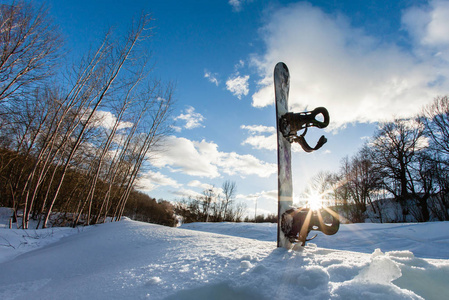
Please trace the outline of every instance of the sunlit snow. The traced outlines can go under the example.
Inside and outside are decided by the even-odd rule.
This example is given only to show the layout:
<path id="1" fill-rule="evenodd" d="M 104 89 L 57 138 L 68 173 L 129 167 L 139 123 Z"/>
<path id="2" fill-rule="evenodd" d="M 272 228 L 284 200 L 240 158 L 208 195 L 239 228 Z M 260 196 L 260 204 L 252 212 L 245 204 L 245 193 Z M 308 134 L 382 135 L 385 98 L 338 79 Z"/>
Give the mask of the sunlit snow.
<path id="1" fill-rule="evenodd" d="M 334 236 L 320 235 L 300 251 L 288 250 L 276 248 L 275 238 L 276 228 L 275 224 L 219 223 L 196 223 L 184 225 L 180 228 L 172 228 L 127 220 L 119 222 L 103 224 L 80 229 L 56 228 L 23 231 L 16 229 L 0 228 L 0 299 L 234 299 L 445 299 L 449 293 L 449 222 L 414 224 L 360 224 L 342 225 L 340 231 Z"/>

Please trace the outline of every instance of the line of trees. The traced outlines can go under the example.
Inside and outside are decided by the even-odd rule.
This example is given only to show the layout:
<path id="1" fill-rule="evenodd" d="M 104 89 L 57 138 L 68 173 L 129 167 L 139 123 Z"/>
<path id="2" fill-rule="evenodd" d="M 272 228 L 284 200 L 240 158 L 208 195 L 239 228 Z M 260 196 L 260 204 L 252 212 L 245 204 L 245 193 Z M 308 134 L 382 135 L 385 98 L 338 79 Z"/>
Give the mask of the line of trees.
<path id="1" fill-rule="evenodd" d="M 392 122 L 381 123 L 371 140 L 366 143 L 353 157 L 343 159 L 339 172 L 333 173 L 325 172 L 317 175 L 315 179 L 316 189 L 321 192 L 327 191 L 325 196 L 329 202 L 334 204 L 336 208 L 352 222 L 363 222 L 366 217 L 366 213 L 368 206 L 380 221 L 416 221 L 423 222 L 431 220 L 449 220 L 449 100 L 447 96 L 435 98 L 433 103 L 425 107 L 417 118 L 397 119 Z M 385 201 L 378 201 L 388 199 L 398 206 L 399 210 L 396 216 L 385 216 Z"/>
<path id="2" fill-rule="evenodd" d="M 205 189 L 202 195 L 181 200 L 175 206 L 175 210 L 176 214 L 182 217 L 182 223 L 201 222 L 242 222 L 246 208 L 246 206 L 241 202 L 236 202 L 234 198 L 236 193 L 236 183 L 232 181 L 226 180 L 222 185 L 222 189 L 209 188 Z"/>
<path id="3" fill-rule="evenodd" d="M 18 211 L 23 213 L 21 228 L 28 228 L 30 218 L 38 219 L 41 226 L 45 229 L 53 210 L 68 212 L 73 224 L 95 224 L 109 217 L 119 220 L 124 214 L 126 205 L 146 160 L 157 150 L 161 139 L 169 131 L 168 120 L 171 112 L 173 87 L 150 78 L 151 68 L 146 45 L 151 37 L 151 16 L 143 14 L 132 22 L 128 32 L 121 37 L 116 37 L 112 31 L 107 32 L 97 48 L 89 52 L 79 61 L 68 67 L 63 63 L 66 59 L 61 48 L 62 40 L 44 5 L 37 8 L 30 2 L 20 1 L 13 4 L 0 6 L 0 192 L 0 204 L 14 208 L 13 221 L 17 221 Z"/>
<path id="4" fill-rule="evenodd" d="M 264 215 L 266 214 L 260 214 L 254 217 L 246 216 L 244 220 L 244 222 L 259 223 L 277 223 L 278 219 L 277 214 L 271 213 L 271 214 Z"/>
<path id="5" fill-rule="evenodd" d="M 178 221 L 175 217 L 174 209 L 174 205 L 170 202 L 161 199 L 157 200 L 141 192 L 136 191 L 132 191 L 130 195 L 124 210 L 124 215 L 134 220 L 139 221 L 150 223 L 158 224 L 173 227 L 178 225 L 177 223 Z"/>

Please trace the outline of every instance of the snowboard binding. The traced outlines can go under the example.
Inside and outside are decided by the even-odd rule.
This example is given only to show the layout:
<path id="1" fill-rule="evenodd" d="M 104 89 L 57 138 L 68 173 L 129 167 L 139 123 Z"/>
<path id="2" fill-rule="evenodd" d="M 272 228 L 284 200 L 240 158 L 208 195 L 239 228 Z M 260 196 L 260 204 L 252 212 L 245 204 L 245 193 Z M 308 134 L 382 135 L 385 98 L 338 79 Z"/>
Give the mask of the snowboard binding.
<path id="1" fill-rule="evenodd" d="M 313 111 L 297 113 L 288 112 L 282 116 L 279 121 L 280 129 L 283 135 L 290 143 L 295 142 L 299 143 L 305 152 L 312 152 L 321 148 L 327 141 L 327 140 L 323 134 L 314 148 L 312 148 L 305 139 L 308 127 L 317 127 L 321 129 L 327 127 L 330 121 L 329 114 L 326 108 L 322 107 L 317 107 Z M 320 121 L 315 118 L 321 114 L 324 120 Z M 304 130 L 302 134 L 298 136 L 298 131 Z"/>
<path id="2" fill-rule="evenodd" d="M 292 208 L 283 213 L 281 219 L 281 229 L 285 236 L 289 241 L 291 243 L 300 243 L 303 247 L 307 241 L 314 239 L 317 235 L 315 235 L 311 238 L 307 239 L 307 237 L 311 230 L 320 231 L 327 235 L 332 235 L 338 232 L 340 224 L 338 216 L 329 209 L 324 208 L 319 210 L 314 210 L 304 207 L 299 208 Z"/>

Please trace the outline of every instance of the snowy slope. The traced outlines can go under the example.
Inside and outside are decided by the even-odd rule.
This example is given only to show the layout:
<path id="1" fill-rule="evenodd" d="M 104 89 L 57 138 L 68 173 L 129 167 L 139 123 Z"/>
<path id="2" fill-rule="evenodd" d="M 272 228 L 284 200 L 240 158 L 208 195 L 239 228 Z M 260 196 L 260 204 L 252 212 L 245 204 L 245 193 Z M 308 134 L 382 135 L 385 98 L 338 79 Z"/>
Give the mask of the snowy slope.
<path id="1" fill-rule="evenodd" d="M 360 234 L 357 252 L 322 248 L 311 243 L 302 251 L 288 251 L 276 248 L 274 241 L 265 241 L 242 237 L 256 233 L 262 239 L 263 234 L 273 230 L 270 224 L 232 224 L 233 229 L 225 224 L 192 224 L 197 229 L 215 225 L 214 232 L 221 226 L 224 232 L 240 230 L 239 237 L 187 229 L 171 228 L 128 220 L 94 226 L 66 237 L 42 236 L 42 241 L 47 239 L 54 242 L 40 248 L 35 248 L 12 259 L 4 257 L 4 250 L 11 251 L 8 246 L 0 246 L 0 257 L 4 262 L 0 264 L 0 299 L 234 299 L 445 299 L 449 292 L 449 259 L 418 259 L 410 250 L 386 252 L 382 249 L 366 253 L 370 248 L 362 248 L 371 244 L 370 234 Z M 392 230 L 384 227 L 383 232 L 395 232 L 389 236 L 403 236 L 403 243 L 413 250 L 418 241 L 406 238 L 410 228 L 393 226 Z M 433 228 L 428 236 L 441 237 L 447 242 L 449 234 L 447 223 L 440 223 L 439 229 Z M 370 232 L 379 224 L 361 224 L 358 230 Z M 0 228 L 0 236 L 23 231 Z M 419 233 L 419 224 L 412 228 Z M 346 229 L 344 225 L 341 232 L 344 237 Z M 449 251 L 447 243 L 441 246 Z"/>

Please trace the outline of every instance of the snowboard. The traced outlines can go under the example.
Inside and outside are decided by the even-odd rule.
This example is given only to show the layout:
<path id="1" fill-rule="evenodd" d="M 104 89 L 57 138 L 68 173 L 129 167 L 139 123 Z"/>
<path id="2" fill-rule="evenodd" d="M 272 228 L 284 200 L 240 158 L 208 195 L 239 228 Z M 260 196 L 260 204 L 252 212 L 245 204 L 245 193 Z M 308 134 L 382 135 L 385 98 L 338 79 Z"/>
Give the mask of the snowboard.
<path id="1" fill-rule="evenodd" d="M 293 246 L 281 228 L 281 219 L 284 213 L 291 208 L 293 204 L 292 195 L 293 192 L 292 187 L 291 154 L 291 145 L 290 141 L 286 139 L 281 131 L 281 117 L 288 112 L 289 79 L 289 71 L 287 67 L 284 63 L 280 62 L 275 66 L 274 73 L 274 79 L 276 111 L 277 138 L 278 178 L 278 217 L 277 240 L 277 246 L 289 249 Z"/>
<path id="2" fill-rule="evenodd" d="M 290 81 L 288 68 L 284 63 L 280 62 L 275 66 L 274 73 L 275 101 L 276 111 L 277 141 L 278 177 L 278 216 L 277 239 L 277 246 L 291 249 L 296 242 L 303 246 L 306 242 L 316 237 L 307 238 L 308 234 L 313 230 L 320 231 L 327 235 L 334 235 L 339 229 L 339 218 L 336 213 L 325 207 L 320 210 L 313 210 L 306 207 L 296 208 L 293 207 L 293 195 L 291 161 L 291 143 L 295 142 L 299 144 L 305 152 L 312 152 L 318 150 L 326 143 L 327 139 L 323 136 L 321 136 L 315 147 L 310 146 L 305 139 L 308 127 L 317 127 L 321 129 L 327 127 L 330 121 L 329 114 L 326 108 L 322 107 L 318 107 L 311 111 L 297 113 L 289 112 L 288 107 L 289 85 Z M 330 222 L 325 222 L 323 216 L 329 215 Z M 321 115 L 321 120 L 316 119 Z M 298 135 L 301 130 L 303 132 Z"/>

